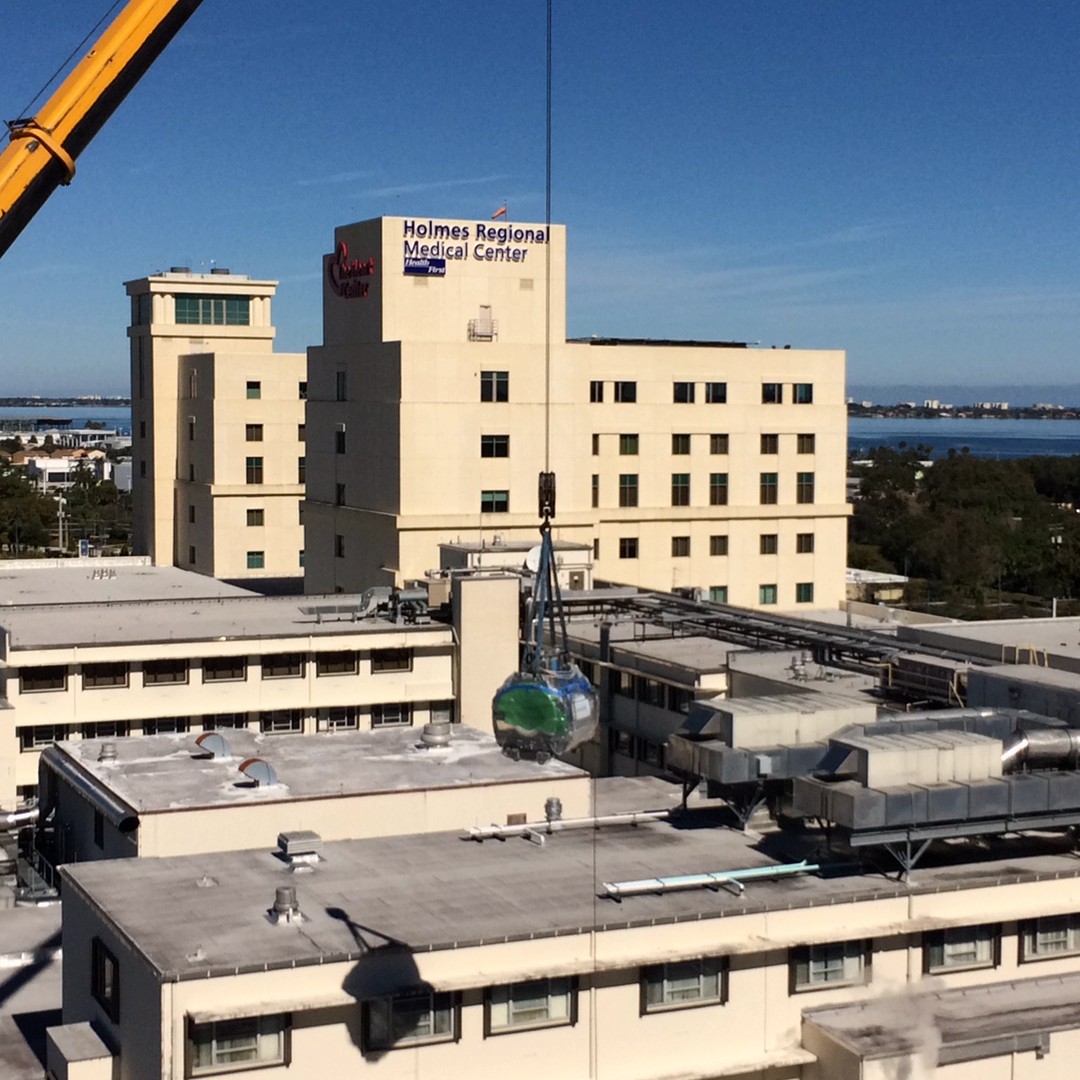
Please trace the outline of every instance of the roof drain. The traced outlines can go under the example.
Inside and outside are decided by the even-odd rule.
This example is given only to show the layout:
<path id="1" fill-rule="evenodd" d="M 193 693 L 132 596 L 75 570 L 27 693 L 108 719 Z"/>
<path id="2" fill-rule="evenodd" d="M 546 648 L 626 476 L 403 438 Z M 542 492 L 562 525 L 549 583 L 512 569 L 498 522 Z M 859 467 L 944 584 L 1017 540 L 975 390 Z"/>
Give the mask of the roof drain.
<path id="1" fill-rule="evenodd" d="M 661 894 L 698 888 L 725 889 L 741 896 L 745 890 L 744 881 L 793 876 L 798 874 L 815 872 L 821 869 L 820 864 L 810 864 L 804 860 L 798 863 L 706 873 L 602 883 L 602 896 L 620 901 L 625 897 L 646 894 Z"/>

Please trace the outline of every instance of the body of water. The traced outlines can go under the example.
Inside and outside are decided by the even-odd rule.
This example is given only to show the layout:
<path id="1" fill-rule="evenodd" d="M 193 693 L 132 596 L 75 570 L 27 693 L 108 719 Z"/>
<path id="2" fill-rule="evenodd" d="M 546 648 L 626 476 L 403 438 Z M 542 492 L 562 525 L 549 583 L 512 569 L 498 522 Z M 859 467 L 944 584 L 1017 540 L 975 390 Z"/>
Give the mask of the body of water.
<path id="1" fill-rule="evenodd" d="M 900 450 L 902 443 L 911 448 L 921 444 L 932 447 L 932 458 L 946 457 L 951 448 L 959 452 L 965 447 L 975 456 L 998 459 L 1038 456 L 1068 456 L 1080 454 L 1080 420 L 974 419 L 936 419 L 850 418 L 849 423 L 848 446 L 850 455 L 860 458 L 878 445 Z"/>
<path id="2" fill-rule="evenodd" d="M 106 406 L 89 403 L 79 407 L 8 407 L 0 406 L 0 423 L 9 428 L 14 426 L 10 421 L 37 421 L 43 419 L 58 419 L 71 420 L 71 428 L 84 428 L 90 420 L 126 435 L 131 435 L 131 407 Z"/>

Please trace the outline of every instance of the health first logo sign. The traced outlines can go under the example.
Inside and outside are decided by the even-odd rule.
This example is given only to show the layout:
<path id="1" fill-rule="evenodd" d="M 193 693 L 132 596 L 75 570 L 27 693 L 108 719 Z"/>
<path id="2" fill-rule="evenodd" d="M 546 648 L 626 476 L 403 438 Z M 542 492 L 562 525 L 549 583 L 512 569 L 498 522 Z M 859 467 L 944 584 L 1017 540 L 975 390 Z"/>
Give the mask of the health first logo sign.
<path id="1" fill-rule="evenodd" d="M 338 244 L 336 252 L 327 260 L 327 276 L 330 289 L 339 297 L 347 299 L 368 297 L 370 280 L 375 274 L 375 258 L 361 259 L 350 259 L 347 244 L 343 241 Z"/>

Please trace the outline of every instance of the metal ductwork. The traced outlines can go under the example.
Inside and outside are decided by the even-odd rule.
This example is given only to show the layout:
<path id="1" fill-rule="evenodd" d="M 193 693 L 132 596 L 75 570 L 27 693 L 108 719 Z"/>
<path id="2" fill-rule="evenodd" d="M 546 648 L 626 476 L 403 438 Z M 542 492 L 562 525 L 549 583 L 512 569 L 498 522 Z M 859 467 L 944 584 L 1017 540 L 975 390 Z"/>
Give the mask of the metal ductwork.
<path id="1" fill-rule="evenodd" d="M 84 798 L 111 824 L 123 833 L 133 832 L 139 825 L 138 813 L 130 806 L 114 797 L 53 746 L 42 751 L 39 767 L 39 774 L 43 774 L 48 770 L 61 777 Z M 44 790 L 44 776 L 42 776 L 42 790 Z"/>
<path id="2" fill-rule="evenodd" d="M 1035 768 L 1064 768 L 1075 769 L 1080 767 L 1080 729 L 1068 728 L 1046 728 L 1042 729 L 1021 729 L 1008 741 L 1002 754 L 1002 762 L 1008 768 L 1030 767 Z"/>

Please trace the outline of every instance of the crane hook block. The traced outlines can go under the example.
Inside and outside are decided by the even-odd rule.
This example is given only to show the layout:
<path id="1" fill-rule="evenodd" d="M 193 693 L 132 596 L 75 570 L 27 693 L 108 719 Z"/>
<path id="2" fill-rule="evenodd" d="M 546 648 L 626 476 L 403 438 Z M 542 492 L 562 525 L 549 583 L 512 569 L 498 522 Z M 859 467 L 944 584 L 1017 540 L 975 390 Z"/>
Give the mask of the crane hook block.
<path id="1" fill-rule="evenodd" d="M 555 518 L 556 496 L 555 472 L 540 472 L 538 488 L 539 502 L 539 516 L 543 519 Z"/>

